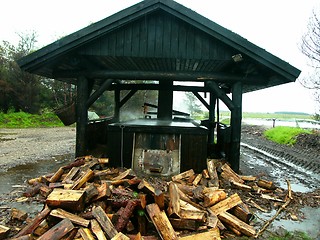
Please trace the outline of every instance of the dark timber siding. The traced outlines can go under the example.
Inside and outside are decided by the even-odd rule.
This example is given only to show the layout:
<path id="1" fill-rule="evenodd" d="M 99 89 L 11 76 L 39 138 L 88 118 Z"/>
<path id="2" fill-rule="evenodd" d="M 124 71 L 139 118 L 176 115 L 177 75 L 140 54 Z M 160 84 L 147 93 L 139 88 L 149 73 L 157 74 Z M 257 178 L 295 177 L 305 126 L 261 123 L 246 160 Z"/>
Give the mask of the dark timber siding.
<path id="1" fill-rule="evenodd" d="M 163 11 L 159 10 L 151 14 L 143 17 L 124 27 L 121 27 L 97 39 L 92 44 L 83 46 L 80 53 L 84 55 L 99 56 L 107 56 L 118 57 L 123 56 L 137 58 L 147 57 L 148 61 L 152 58 L 160 58 L 164 59 L 160 62 L 148 63 L 143 63 L 154 65 L 152 69 L 159 70 L 171 68 L 173 70 L 200 70 L 210 64 L 218 64 L 214 61 L 201 61 L 201 63 L 197 60 L 208 60 L 210 59 L 230 61 L 235 51 L 228 47 L 223 43 L 214 39 L 207 34 Z M 172 64 L 172 61 L 166 61 L 165 59 L 171 59 L 176 58 L 175 64 Z M 134 60 L 131 60 L 131 64 L 134 64 Z"/>

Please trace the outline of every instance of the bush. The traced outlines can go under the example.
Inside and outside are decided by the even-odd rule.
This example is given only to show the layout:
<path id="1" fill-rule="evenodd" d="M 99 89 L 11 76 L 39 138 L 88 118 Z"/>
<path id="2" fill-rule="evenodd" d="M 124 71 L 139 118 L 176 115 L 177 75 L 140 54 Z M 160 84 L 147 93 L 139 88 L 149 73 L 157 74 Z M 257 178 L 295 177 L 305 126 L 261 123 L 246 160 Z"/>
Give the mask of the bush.
<path id="1" fill-rule="evenodd" d="M 292 145 L 295 144 L 296 140 L 296 136 L 303 133 L 311 134 L 311 132 L 312 131 L 299 128 L 282 126 L 280 126 L 273 128 L 269 129 L 264 132 L 264 136 L 268 139 L 272 141 L 276 142 L 280 144 Z"/>

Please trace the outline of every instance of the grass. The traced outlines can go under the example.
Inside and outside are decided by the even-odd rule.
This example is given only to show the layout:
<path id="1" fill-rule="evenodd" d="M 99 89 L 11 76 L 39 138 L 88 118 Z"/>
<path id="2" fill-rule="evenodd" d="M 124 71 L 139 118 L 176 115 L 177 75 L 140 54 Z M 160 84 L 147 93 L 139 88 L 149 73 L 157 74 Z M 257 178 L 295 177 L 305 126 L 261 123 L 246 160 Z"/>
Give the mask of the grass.
<path id="1" fill-rule="evenodd" d="M 0 128 L 21 128 L 42 127 L 51 127 L 64 126 L 62 122 L 60 120 L 55 114 L 50 112 L 41 114 L 42 115 L 31 114 L 23 112 L 14 112 L 6 114 L 1 112 L 0 113 Z"/>
<path id="2" fill-rule="evenodd" d="M 302 133 L 306 133 L 310 134 L 312 133 L 311 130 L 307 130 L 299 128 L 282 126 L 277 126 L 279 127 L 271 128 L 269 129 L 264 132 L 264 136 L 268 139 L 275 142 L 280 144 L 291 145 L 295 144 L 296 140 L 296 136 Z"/>
<path id="3" fill-rule="evenodd" d="M 284 236 L 278 236 L 269 238 L 269 240 L 311 240 L 313 239 L 309 237 L 305 232 L 295 231 L 293 232 L 286 232 Z"/>

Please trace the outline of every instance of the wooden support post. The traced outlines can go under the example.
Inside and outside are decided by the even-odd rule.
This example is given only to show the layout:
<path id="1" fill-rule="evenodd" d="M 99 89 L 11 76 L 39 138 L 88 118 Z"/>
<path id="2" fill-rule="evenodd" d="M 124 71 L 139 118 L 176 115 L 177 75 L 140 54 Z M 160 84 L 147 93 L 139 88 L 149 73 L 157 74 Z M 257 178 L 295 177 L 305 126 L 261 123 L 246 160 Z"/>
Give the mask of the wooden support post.
<path id="1" fill-rule="evenodd" d="M 76 157 L 83 156 L 85 155 L 86 149 L 86 129 L 88 114 L 87 110 L 88 88 L 88 82 L 87 78 L 83 76 L 79 76 L 77 80 L 77 103 L 76 114 L 77 118 L 76 129 Z"/>
<path id="2" fill-rule="evenodd" d="M 215 115 L 215 107 L 216 99 L 217 99 L 215 95 L 211 92 L 210 91 L 210 96 L 209 113 L 209 125 L 208 142 L 210 144 L 214 144 L 214 133 Z"/>
<path id="3" fill-rule="evenodd" d="M 114 112 L 114 118 L 115 122 L 119 122 L 120 120 L 120 90 L 118 89 L 117 88 L 114 92 L 114 101 L 115 105 Z"/>
<path id="4" fill-rule="evenodd" d="M 159 89 L 158 98 L 158 112 L 157 116 L 159 119 L 170 120 L 172 119 L 173 101 L 173 91 L 172 89 L 173 85 L 173 81 L 167 80 L 162 80 L 164 81 L 159 81 L 160 91 Z"/>
<path id="5" fill-rule="evenodd" d="M 239 172 L 240 154 L 240 149 L 241 131 L 242 109 L 242 84 L 241 82 L 237 82 L 233 84 L 232 91 L 232 100 L 234 107 L 234 108 L 229 110 L 231 110 L 231 136 L 230 153 L 228 159 L 230 163 L 233 170 L 238 173 Z"/>

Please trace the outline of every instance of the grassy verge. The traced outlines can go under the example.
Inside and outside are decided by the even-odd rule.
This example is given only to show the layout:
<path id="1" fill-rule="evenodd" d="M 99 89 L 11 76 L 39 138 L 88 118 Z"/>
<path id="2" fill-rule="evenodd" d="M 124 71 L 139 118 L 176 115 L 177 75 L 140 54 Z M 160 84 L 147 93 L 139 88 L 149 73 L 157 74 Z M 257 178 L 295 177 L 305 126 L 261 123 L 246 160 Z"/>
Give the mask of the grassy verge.
<path id="1" fill-rule="evenodd" d="M 53 113 L 46 113 L 39 115 L 31 114 L 23 112 L 16 112 L 5 114 L 1 112 L 0 113 L 0 128 L 20 128 L 41 127 L 51 127 L 64 126 L 63 124 L 57 116 Z"/>
<path id="2" fill-rule="evenodd" d="M 312 133 L 311 130 L 307 130 L 299 128 L 282 126 L 277 126 L 279 127 L 271 128 L 269 129 L 264 132 L 264 136 L 268 139 L 277 143 L 282 144 L 291 145 L 295 144 L 296 140 L 296 136 L 302 133 L 306 133 L 310 134 Z"/>

